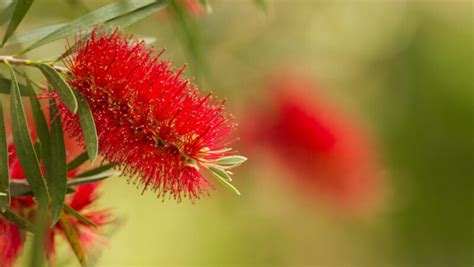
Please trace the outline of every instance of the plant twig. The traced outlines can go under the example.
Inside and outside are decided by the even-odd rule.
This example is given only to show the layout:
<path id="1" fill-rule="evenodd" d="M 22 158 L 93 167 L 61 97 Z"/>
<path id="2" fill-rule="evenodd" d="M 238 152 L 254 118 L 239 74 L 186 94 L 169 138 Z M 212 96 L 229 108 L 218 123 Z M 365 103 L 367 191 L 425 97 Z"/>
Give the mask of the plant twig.
<path id="1" fill-rule="evenodd" d="M 8 63 L 12 65 L 34 66 L 35 65 L 43 63 L 49 64 L 58 72 L 68 74 L 71 72 L 66 68 L 61 66 L 54 65 L 49 62 L 35 61 L 24 59 L 15 58 L 11 56 L 7 55 L 0 55 L 0 63 Z"/>

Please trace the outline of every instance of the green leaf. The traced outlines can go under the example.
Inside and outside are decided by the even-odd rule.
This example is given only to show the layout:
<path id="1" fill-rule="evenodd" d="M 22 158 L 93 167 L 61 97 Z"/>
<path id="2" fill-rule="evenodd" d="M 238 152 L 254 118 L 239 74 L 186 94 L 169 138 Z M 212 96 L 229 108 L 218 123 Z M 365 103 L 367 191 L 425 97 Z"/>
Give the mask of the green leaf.
<path id="1" fill-rule="evenodd" d="M 93 116 L 88 104 L 84 97 L 78 92 L 76 92 L 76 97 L 78 101 L 78 114 L 81 125 L 82 130 L 86 145 L 86 148 L 89 158 L 93 164 L 98 154 L 99 145 L 97 133 Z"/>
<path id="2" fill-rule="evenodd" d="M 113 27 L 114 26 L 118 26 L 125 27 L 134 23 L 148 16 L 153 14 L 167 6 L 169 0 L 155 0 L 155 1 L 145 6 L 143 6 L 137 9 L 125 14 L 123 14 L 112 19 L 108 20 L 103 24 Z"/>
<path id="3" fill-rule="evenodd" d="M 37 138 L 33 145 L 36 153 L 38 155 L 41 155 L 42 153 L 41 141 L 38 139 Z M 38 156 L 41 163 L 42 160 L 42 157 L 40 156 Z"/>
<path id="4" fill-rule="evenodd" d="M 76 257 L 82 266 L 87 266 L 87 263 L 83 248 L 82 247 L 80 242 L 79 237 L 73 225 L 69 219 L 65 212 L 61 212 L 60 218 L 59 221 L 67 240 L 68 241 L 76 256 Z"/>
<path id="5" fill-rule="evenodd" d="M 61 100 L 68 108 L 71 112 L 75 114 L 78 108 L 78 104 L 77 100 L 73 91 L 66 81 L 63 78 L 54 68 L 47 64 L 43 63 L 37 63 L 33 65 L 38 67 L 46 78 L 51 84 L 58 94 L 58 95 Z"/>
<path id="6" fill-rule="evenodd" d="M 228 156 L 217 159 L 216 162 L 217 163 L 222 166 L 229 168 L 232 168 L 237 167 L 247 160 L 247 158 L 243 156 L 238 155 L 234 155 L 232 156 Z"/>
<path id="7" fill-rule="evenodd" d="M 68 180 L 68 186 L 75 186 L 85 184 L 94 183 L 103 180 L 107 179 L 113 176 L 117 176 L 121 174 L 120 172 L 113 171 L 111 172 L 105 172 L 89 176 L 80 177 L 71 179 Z"/>
<path id="8" fill-rule="evenodd" d="M 10 182 L 10 194 L 12 197 L 17 196 L 32 196 L 33 192 L 31 190 L 27 181 L 22 179 L 11 179 Z M 66 193 L 68 194 L 73 193 L 76 191 L 73 189 L 68 187 Z"/>
<path id="9" fill-rule="evenodd" d="M 76 19 L 37 41 L 21 52 L 24 53 L 40 46 L 65 37 L 70 35 L 81 29 L 87 29 L 95 24 L 102 23 L 139 9 L 153 3 L 158 1 L 155 0 L 121 0 L 108 5 L 93 11 L 83 16 Z"/>
<path id="10" fill-rule="evenodd" d="M 6 94 L 10 95 L 11 91 L 10 92 L 11 84 L 11 80 L 6 78 L 0 77 L 0 93 L 2 94 Z M 30 96 L 33 94 L 31 94 L 26 86 L 22 84 L 19 84 L 19 88 L 21 96 Z"/>
<path id="11" fill-rule="evenodd" d="M 78 167 L 88 160 L 89 158 L 87 151 L 85 151 L 79 155 L 74 159 L 70 162 L 68 164 L 68 171 L 70 171 Z"/>
<path id="12" fill-rule="evenodd" d="M 5 46 L 7 46 L 28 42 L 38 40 L 48 35 L 57 30 L 67 24 L 63 23 L 59 23 L 61 24 L 57 24 L 49 25 L 44 27 L 38 28 L 29 32 L 24 33 L 16 35 L 15 37 L 9 39 L 5 44 Z"/>
<path id="13" fill-rule="evenodd" d="M 232 179 L 230 175 L 222 168 L 217 166 L 213 166 L 211 165 L 207 167 L 212 171 L 212 172 L 220 177 L 224 178 L 227 181 L 232 181 Z"/>
<path id="14" fill-rule="evenodd" d="M 59 116 L 55 100 L 51 98 L 50 103 L 50 116 L 54 119 L 51 126 L 51 133 L 50 146 L 49 150 L 50 154 L 49 159 L 52 161 L 47 165 L 50 166 L 47 170 L 47 176 L 48 187 L 50 191 L 51 199 L 51 222 L 53 226 L 56 223 L 62 210 L 64 200 L 66 192 L 67 182 L 67 166 L 65 146 L 61 120 L 61 116 Z"/>
<path id="15" fill-rule="evenodd" d="M 21 98 L 17 80 L 14 70 L 8 63 L 7 65 L 10 69 L 12 78 L 10 104 L 11 112 L 11 121 L 14 144 L 20 163 L 23 168 L 26 177 L 38 202 L 42 205 L 47 205 L 50 199 L 48 190 L 45 179 L 44 179 L 40 168 L 40 164 L 31 140 L 30 131 L 28 127 L 23 105 Z"/>
<path id="16" fill-rule="evenodd" d="M 62 130 L 61 117 L 57 115 L 57 110 L 55 101 L 51 98 L 50 103 L 50 117 L 55 118 L 51 125 L 51 133 L 50 133 L 46 119 L 39 102 L 36 96 L 31 96 L 30 101 L 32 108 L 35 126 L 39 139 L 43 145 L 40 153 L 36 153 L 41 155 L 41 159 L 44 167 L 47 184 L 51 199 L 51 223 L 54 225 L 57 221 L 62 208 L 66 192 L 67 173 L 66 156 L 64 141 Z M 30 92 L 34 94 L 30 79 L 25 74 L 26 83 Z"/>
<path id="17" fill-rule="evenodd" d="M 80 174 L 75 176 L 76 177 L 85 177 L 94 175 L 99 174 L 112 168 L 115 167 L 115 164 L 110 163 L 102 166 L 100 166 L 95 168 L 84 172 Z"/>
<path id="18" fill-rule="evenodd" d="M 45 259 L 45 247 L 44 247 L 46 235 L 47 235 L 48 229 L 47 225 L 48 217 L 47 206 L 43 206 L 39 208 L 39 211 L 36 217 L 36 221 L 33 230 L 34 236 L 31 248 L 30 259 L 30 265 L 28 266 L 35 267 L 40 267 L 44 265 Z"/>
<path id="19" fill-rule="evenodd" d="M 30 96 L 30 103 L 32 110 L 35 127 L 37 134 L 42 145 L 41 153 L 38 155 L 41 155 L 41 160 L 45 165 L 45 162 L 49 162 L 48 157 L 49 159 L 49 154 L 48 150 L 50 146 L 49 143 L 49 130 L 47 122 L 40 103 L 34 92 L 31 81 L 25 73 L 26 87 L 29 92 Z M 39 150 L 35 149 L 37 152 Z"/>
<path id="20" fill-rule="evenodd" d="M 33 3 L 33 0 L 15 0 L 16 2 L 15 8 L 8 27 L 6 31 L 2 42 L 2 47 L 14 32 L 30 8 Z"/>
<path id="21" fill-rule="evenodd" d="M 94 227 L 97 227 L 97 225 L 87 218 L 82 215 L 77 211 L 70 206 L 68 205 L 64 205 L 64 209 L 67 213 L 71 215 L 80 221 Z"/>
<path id="22" fill-rule="evenodd" d="M 5 121 L 3 111 L 3 101 L 4 100 L 0 99 L 0 211 L 4 212 L 6 208 L 10 206 L 10 187 L 9 183 L 10 177 L 9 169 L 8 152 L 7 140 L 5 128 Z"/>
<path id="23" fill-rule="evenodd" d="M 106 21 L 105 21 L 104 25 L 112 27 L 117 26 L 125 27 L 132 24 L 137 21 L 154 13 L 162 9 L 167 5 L 169 0 L 157 0 L 151 4 L 147 5 L 135 10 L 125 14 L 116 17 Z M 58 61 L 69 55 L 74 49 L 76 45 L 74 44 L 61 55 L 56 61 Z M 83 37 L 88 39 L 88 36 Z"/>
<path id="24" fill-rule="evenodd" d="M 24 219 L 18 215 L 13 211 L 9 208 L 8 208 L 3 212 L 1 213 L 6 219 L 10 221 L 16 225 L 20 228 L 26 231 L 31 232 L 33 231 L 33 225 L 28 221 Z"/>
<path id="25" fill-rule="evenodd" d="M 218 178 L 217 180 L 220 182 L 229 189 L 234 192 L 238 195 L 242 195 L 241 194 L 236 187 L 235 187 L 228 181 L 231 181 L 231 179 L 228 173 L 224 170 L 220 168 L 213 166 L 208 166 L 209 170 L 214 174 L 214 176 Z"/>
<path id="26" fill-rule="evenodd" d="M 0 15 L 0 26 L 1 26 L 5 23 L 10 20 L 12 16 L 15 9 L 16 3 L 16 1 L 12 1 L 3 11 Z"/>

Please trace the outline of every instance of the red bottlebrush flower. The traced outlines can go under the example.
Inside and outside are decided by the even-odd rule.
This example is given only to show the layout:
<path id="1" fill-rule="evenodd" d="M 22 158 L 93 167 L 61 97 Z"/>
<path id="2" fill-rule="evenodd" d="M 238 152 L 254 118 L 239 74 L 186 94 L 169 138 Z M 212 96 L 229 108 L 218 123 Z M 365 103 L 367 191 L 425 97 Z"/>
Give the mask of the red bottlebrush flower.
<path id="1" fill-rule="evenodd" d="M 20 252 L 23 247 L 25 233 L 16 225 L 0 216 L 0 266 L 8 267 L 12 266 L 20 254 Z M 32 217 L 32 212 L 36 205 L 33 197 L 27 196 L 23 196 L 21 197 L 13 197 L 11 200 L 11 209 L 23 217 L 28 218 Z M 13 144 L 8 145 L 9 159 L 9 165 L 11 178 L 19 180 L 25 179 L 25 176 L 14 148 Z"/>
<path id="2" fill-rule="evenodd" d="M 110 211 L 106 210 L 92 210 L 94 202 L 98 199 L 99 196 L 97 191 L 101 183 L 92 183 L 83 185 L 77 187 L 76 192 L 74 193 L 66 199 L 65 203 L 78 212 L 83 216 L 96 225 L 96 227 L 93 226 L 77 219 L 74 216 L 70 215 L 68 217 L 77 233 L 82 246 L 86 252 L 90 252 L 95 244 L 99 243 L 103 244 L 107 243 L 100 231 L 104 225 L 110 224 L 113 220 Z M 55 237 L 58 235 L 64 235 L 63 230 L 60 224 L 56 224 L 54 228 L 50 230 L 47 234 L 46 242 L 47 254 L 49 260 L 52 261 L 55 256 Z"/>
<path id="3" fill-rule="evenodd" d="M 16 225 L 8 221 L 1 217 L 0 218 L 0 266 L 5 267 L 11 267 L 19 255 L 24 243 L 22 237 L 20 230 Z"/>
<path id="4" fill-rule="evenodd" d="M 72 74 L 68 80 L 69 84 L 80 92 L 88 102 L 94 118 L 99 138 L 99 152 L 107 160 L 123 167 L 123 171 L 142 186 L 144 191 L 150 189 L 157 191 L 160 196 L 170 195 L 179 201 L 183 195 L 193 200 L 208 191 L 208 182 L 199 171 L 200 167 L 206 167 L 208 163 L 230 153 L 226 146 L 232 142 L 226 140 L 235 128 L 223 112 L 224 108 L 222 103 L 216 103 L 210 95 L 202 95 L 192 83 L 180 77 L 184 68 L 174 72 L 168 61 L 159 60 L 161 53 L 156 54 L 142 42 L 138 42 L 131 36 L 124 36 L 117 30 L 111 33 L 95 28 L 89 38 L 78 42 L 74 53 L 64 62 Z M 81 139 L 82 135 L 79 120 L 63 106 L 62 111 L 69 133 Z"/>
<path id="5" fill-rule="evenodd" d="M 331 105 L 328 98 L 320 94 L 316 96 L 317 88 L 304 77 L 293 75 L 278 75 L 281 79 L 273 80 L 268 89 L 274 94 L 271 100 L 271 107 L 253 113 L 254 121 L 248 131 L 253 141 L 252 145 L 263 144 L 265 149 L 282 165 L 288 168 L 290 176 L 294 177 L 297 185 L 311 195 L 316 195 L 339 207 L 354 209 L 364 208 L 371 204 L 377 190 L 379 169 L 377 164 L 374 141 L 355 117 L 343 111 L 335 105 Z"/>
<path id="6" fill-rule="evenodd" d="M 111 215 L 108 210 L 95 210 L 91 209 L 94 201 L 98 198 L 97 190 L 100 183 L 89 184 L 81 185 L 76 188 L 76 192 L 66 197 L 65 203 L 95 224 L 97 228 L 78 220 L 72 215 L 68 216 L 78 234 L 81 244 L 86 251 L 91 248 L 94 243 L 106 243 L 100 233 L 101 227 L 112 222 Z M 0 266 L 4 266 L 9 267 L 13 264 L 23 246 L 25 233 L 16 225 L 0 217 L 0 255 Z M 23 218 L 30 220 L 34 218 L 37 211 L 37 204 L 32 196 L 14 196 L 11 200 L 11 209 Z M 26 179 L 24 175 L 23 169 L 16 154 L 13 144 L 10 144 L 8 148 L 9 154 L 9 165 L 12 179 L 21 180 Z M 53 261 L 55 254 L 55 237 L 59 234 L 63 234 L 62 229 L 59 224 L 57 224 L 46 233 L 45 248 L 48 260 Z M 70 147 L 74 148 L 74 143 L 66 142 L 66 150 Z M 73 175 L 78 170 L 71 170 L 67 176 Z"/>

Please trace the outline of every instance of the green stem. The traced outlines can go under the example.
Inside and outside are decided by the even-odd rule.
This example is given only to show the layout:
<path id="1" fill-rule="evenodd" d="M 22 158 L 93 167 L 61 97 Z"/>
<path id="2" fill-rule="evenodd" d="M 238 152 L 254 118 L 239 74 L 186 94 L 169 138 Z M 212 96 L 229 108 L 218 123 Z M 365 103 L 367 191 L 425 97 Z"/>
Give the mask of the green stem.
<path id="1" fill-rule="evenodd" d="M 45 63 L 49 64 L 49 62 L 35 61 L 24 59 L 15 58 L 11 56 L 7 55 L 0 55 L 0 63 L 7 64 L 16 65 L 29 66 L 36 67 L 34 66 L 41 63 Z M 58 72 L 67 74 L 71 72 L 67 69 L 67 68 L 59 66 L 54 65 L 50 65 Z"/>

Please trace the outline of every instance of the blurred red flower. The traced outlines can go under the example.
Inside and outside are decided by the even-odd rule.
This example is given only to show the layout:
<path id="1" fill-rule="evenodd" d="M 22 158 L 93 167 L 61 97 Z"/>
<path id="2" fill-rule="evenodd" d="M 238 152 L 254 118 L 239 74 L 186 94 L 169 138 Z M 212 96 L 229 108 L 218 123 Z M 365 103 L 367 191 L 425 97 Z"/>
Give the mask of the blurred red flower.
<path id="1" fill-rule="evenodd" d="M 199 0 L 181 0 L 191 14 L 201 15 L 207 13 L 206 9 L 204 8 L 202 4 L 199 3 Z"/>
<path id="2" fill-rule="evenodd" d="M 112 222 L 111 215 L 108 210 L 91 210 L 90 208 L 95 200 L 98 198 L 97 189 L 100 183 L 81 185 L 76 188 L 76 192 L 66 197 L 65 203 L 95 224 L 97 227 L 92 226 L 76 219 L 74 216 L 70 215 L 68 217 L 78 234 L 81 244 L 86 250 L 91 247 L 93 243 L 105 241 L 100 234 L 101 226 Z M 19 254 L 24 244 L 25 232 L 16 225 L 0 216 L 0 253 L 0 267 L 8 267 L 12 266 Z M 38 206 L 32 196 L 14 196 L 11 200 L 11 204 L 10 208 L 16 213 L 23 218 L 31 221 L 35 218 L 38 211 Z M 26 179 L 13 145 L 11 143 L 8 148 L 10 173 L 13 180 L 21 180 Z M 45 246 L 48 260 L 53 261 L 55 254 L 55 236 L 63 233 L 62 229 L 58 223 L 52 228 L 50 228 L 46 234 Z M 67 176 L 73 176 L 78 170 L 71 170 Z M 74 147 L 73 143 L 70 144 L 66 143 L 66 147 Z"/>
<path id="3" fill-rule="evenodd" d="M 11 267 L 19 255 L 20 251 L 23 246 L 23 241 L 21 233 L 19 228 L 14 224 L 0 217 L 0 266 L 5 267 Z"/>
<path id="4" fill-rule="evenodd" d="M 270 82 L 267 92 L 271 93 L 269 106 L 255 110 L 252 114 L 253 120 L 252 125 L 247 125 L 251 144 L 263 146 L 277 163 L 285 166 L 293 180 L 301 189 L 311 195 L 317 196 L 338 207 L 353 209 L 363 208 L 371 204 L 377 190 L 379 168 L 377 164 L 375 144 L 373 139 L 360 122 L 353 114 L 344 111 L 336 105 L 332 104 L 330 99 L 319 92 L 319 88 L 302 75 L 288 74 L 282 74 Z"/>
<path id="5" fill-rule="evenodd" d="M 68 217 L 77 233 L 82 246 L 86 252 L 91 252 L 92 248 L 98 243 L 107 244 L 107 242 L 101 233 L 102 226 L 112 223 L 113 221 L 111 214 L 109 210 L 98 210 L 92 209 L 94 202 L 99 198 L 98 190 L 101 183 L 92 183 L 78 186 L 75 193 L 66 199 L 65 203 L 90 221 L 95 224 L 95 227 L 80 220 L 70 214 Z M 55 256 L 55 237 L 58 235 L 65 235 L 60 224 L 56 224 L 47 234 L 46 242 L 47 254 L 49 260 L 52 261 Z"/>
<path id="6" fill-rule="evenodd" d="M 210 94 L 202 95 L 192 83 L 180 77 L 185 68 L 173 72 L 169 61 L 159 60 L 161 53 L 157 54 L 146 46 L 144 42 L 139 42 L 131 36 L 122 35 L 118 30 L 111 32 L 96 28 L 88 39 L 80 40 L 74 52 L 65 62 L 72 73 L 69 83 L 84 95 L 93 113 L 99 138 L 100 153 L 109 161 L 121 165 L 125 173 L 146 190 L 151 189 L 157 192 L 159 196 L 171 195 L 178 200 L 183 196 L 194 200 L 207 191 L 208 182 L 198 170 L 206 163 L 230 153 L 225 148 L 230 143 L 227 139 L 234 129 L 234 125 L 223 112 L 224 108 L 222 103 L 217 103 Z M 64 106 L 62 110 L 69 133 L 82 139 L 81 127 L 76 115 L 70 114 Z"/>

